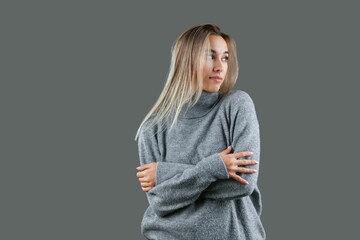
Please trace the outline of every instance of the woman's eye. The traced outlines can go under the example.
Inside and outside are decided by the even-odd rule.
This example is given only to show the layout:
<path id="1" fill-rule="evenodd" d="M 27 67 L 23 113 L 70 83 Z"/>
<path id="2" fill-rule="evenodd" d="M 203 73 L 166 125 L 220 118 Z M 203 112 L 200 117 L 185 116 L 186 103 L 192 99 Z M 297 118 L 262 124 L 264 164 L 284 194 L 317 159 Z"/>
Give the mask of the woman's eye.
<path id="1" fill-rule="evenodd" d="M 213 59 L 214 56 L 212 55 L 208 55 L 208 58 Z M 224 57 L 222 58 L 226 60 L 224 61 L 228 61 L 229 57 Z"/>

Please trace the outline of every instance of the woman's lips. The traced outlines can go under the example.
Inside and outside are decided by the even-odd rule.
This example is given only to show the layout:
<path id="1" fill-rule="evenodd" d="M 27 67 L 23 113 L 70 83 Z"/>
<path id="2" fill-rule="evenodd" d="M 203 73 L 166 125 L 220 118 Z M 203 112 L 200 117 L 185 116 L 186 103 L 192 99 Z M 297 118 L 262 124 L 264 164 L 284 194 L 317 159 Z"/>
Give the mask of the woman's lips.
<path id="1" fill-rule="evenodd" d="M 221 82 L 222 80 L 222 78 L 218 77 L 208 77 L 211 79 L 217 82 Z"/>

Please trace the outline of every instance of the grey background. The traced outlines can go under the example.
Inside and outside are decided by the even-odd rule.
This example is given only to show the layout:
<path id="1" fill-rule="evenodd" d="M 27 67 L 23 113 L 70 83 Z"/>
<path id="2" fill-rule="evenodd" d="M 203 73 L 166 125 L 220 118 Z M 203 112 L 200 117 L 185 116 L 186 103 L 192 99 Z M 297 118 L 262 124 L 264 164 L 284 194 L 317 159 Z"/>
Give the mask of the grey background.
<path id="1" fill-rule="evenodd" d="M 159 1 L 33 1 L 15 2 L 11 5 L 3 1 L 0 8 L 1 40 L 1 175 L 1 224 L 0 239 L 144 239 L 140 233 L 140 223 L 148 202 L 135 175 L 139 164 L 137 144 L 134 139 L 137 128 L 158 97 L 165 82 L 170 64 L 170 48 L 175 39 L 187 28 L 196 24 L 208 22 L 216 24 L 225 32 L 234 37 L 237 43 L 240 71 L 237 88 L 248 92 L 254 100 L 260 124 L 262 145 L 259 184 L 263 199 L 263 223 L 269 239 L 352 239 L 356 236 L 359 208 L 358 179 L 359 113 L 358 106 L 359 56 L 358 5 L 353 1 Z"/>

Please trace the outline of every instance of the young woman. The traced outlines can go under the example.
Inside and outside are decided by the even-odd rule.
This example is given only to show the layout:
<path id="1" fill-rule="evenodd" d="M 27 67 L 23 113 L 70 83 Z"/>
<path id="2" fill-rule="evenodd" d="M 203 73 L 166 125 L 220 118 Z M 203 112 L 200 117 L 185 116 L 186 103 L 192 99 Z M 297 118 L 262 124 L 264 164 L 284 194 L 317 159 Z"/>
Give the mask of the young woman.
<path id="1" fill-rule="evenodd" d="M 160 240 L 206 240 L 265 239 L 266 235 L 260 219 L 262 208 L 260 191 L 257 185 L 260 155 L 260 130 L 254 104 L 249 94 L 242 90 L 233 90 L 238 76 L 238 64 L 234 39 L 221 31 L 219 27 L 213 24 L 200 24 L 190 28 L 181 34 L 172 47 L 172 56 L 170 70 L 166 84 L 158 100 L 142 122 L 137 132 L 140 163 L 137 174 L 142 189 L 146 194 L 149 204 L 141 224 L 141 232 L 147 239 Z"/>

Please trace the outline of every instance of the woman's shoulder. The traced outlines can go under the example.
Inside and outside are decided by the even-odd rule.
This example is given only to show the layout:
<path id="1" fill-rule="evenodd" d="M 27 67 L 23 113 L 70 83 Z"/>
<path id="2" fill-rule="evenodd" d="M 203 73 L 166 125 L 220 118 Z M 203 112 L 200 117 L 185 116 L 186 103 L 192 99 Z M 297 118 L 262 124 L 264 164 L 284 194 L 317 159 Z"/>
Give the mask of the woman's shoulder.
<path id="1" fill-rule="evenodd" d="M 140 129 L 139 136 L 141 137 L 151 135 L 153 135 L 156 130 L 157 126 L 158 125 L 154 124 L 154 117 L 149 117 L 148 119 L 144 121 Z"/>
<path id="2" fill-rule="evenodd" d="M 250 94 L 243 90 L 231 90 L 231 91 L 227 93 L 224 97 L 222 107 L 224 112 L 228 117 L 233 118 L 237 116 L 242 116 L 241 119 L 247 118 L 251 118 L 256 115 L 256 111 L 254 103 L 250 95 Z"/>
<path id="3" fill-rule="evenodd" d="M 224 93 L 223 98 L 223 105 L 228 106 L 232 106 L 239 107 L 244 105 L 253 104 L 253 101 L 249 93 L 243 90 L 237 89 L 232 89 L 234 90 L 230 90 L 228 93 Z"/>
<path id="4" fill-rule="evenodd" d="M 155 137 L 164 129 L 164 125 L 162 120 L 158 121 L 158 120 L 155 116 L 157 115 L 152 115 L 146 120 L 144 122 L 141 128 L 140 127 L 140 131 L 139 135 L 143 137 Z"/>

